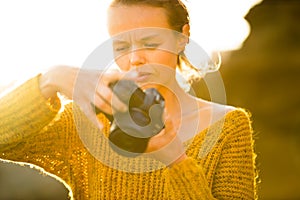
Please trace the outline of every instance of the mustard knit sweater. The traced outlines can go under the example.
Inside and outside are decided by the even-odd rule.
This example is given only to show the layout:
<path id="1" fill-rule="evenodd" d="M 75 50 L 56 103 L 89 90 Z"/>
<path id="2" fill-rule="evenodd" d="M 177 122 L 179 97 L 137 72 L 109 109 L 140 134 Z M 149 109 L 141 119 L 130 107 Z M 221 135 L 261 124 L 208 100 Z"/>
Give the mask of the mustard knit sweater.
<path id="1" fill-rule="evenodd" d="M 60 104 L 58 100 L 51 102 L 44 99 L 39 90 L 38 76 L 28 81 L 0 99 L 0 159 L 21 163 L 29 163 L 40 168 L 62 181 L 70 191 L 70 197 L 74 199 L 128 200 L 159 199 L 179 200 L 188 199 L 256 199 L 256 186 L 255 155 L 253 151 L 253 144 L 252 131 L 248 114 L 242 109 L 231 111 L 221 120 L 215 123 L 205 130 L 196 135 L 188 145 L 186 151 L 189 158 L 169 168 L 163 166 L 159 168 L 151 170 L 151 166 L 159 166 L 158 161 L 145 158 L 115 158 L 119 157 L 107 149 L 107 140 L 103 139 L 95 126 L 87 120 L 80 110 L 70 104 L 66 105 L 63 111 L 59 112 Z M 86 140 L 78 130 L 82 130 L 91 135 L 92 141 Z M 100 116 L 99 120 L 106 120 Z M 93 150 L 89 151 L 90 146 Z"/>

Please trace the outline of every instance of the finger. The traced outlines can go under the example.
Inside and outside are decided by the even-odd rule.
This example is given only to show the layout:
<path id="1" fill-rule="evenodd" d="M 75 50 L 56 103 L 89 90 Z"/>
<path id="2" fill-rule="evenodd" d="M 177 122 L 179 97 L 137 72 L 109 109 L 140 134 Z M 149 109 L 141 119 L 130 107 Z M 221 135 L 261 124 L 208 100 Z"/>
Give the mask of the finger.
<path id="1" fill-rule="evenodd" d="M 134 80 L 138 77 L 138 75 L 136 71 L 123 72 L 117 71 L 107 71 L 100 74 L 99 79 L 101 81 L 107 84 L 110 83 L 112 83 L 122 79 L 131 80 L 135 81 Z"/>
<path id="2" fill-rule="evenodd" d="M 153 140 L 158 140 L 156 141 L 160 140 L 162 141 L 169 140 L 170 134 L 171 130 L 172 132 L 173 126 L 172 121 L 169 119 L 165 121 L 165 128 L 163 129 L 157 134 L 150 139 L 150 141 L 153 137 Z"/>
<path id="3" fill-rule="evenodd" d="M 95 109 L 100 109 L 98 110 L 101 112 L 104 112 L 110 115 L 112 115 L 113 111 L 112 112 L 112 108 L 109 103 L 109 102 L 104 99 L 104 98 L 97 95 L 95 97 L 94 103 L 93 103 L 96 108 Z M 96 112 L 96 110 L 95 111 L 96 114 L 100 113 L 98 112 Z"/>
<path id="4" fill-rule="evenodd" d="M 170 118 L 166 118 L 165 120 L 165 124 L 166 134 L 171 135 L 168 133 L 174 132 L 175 131 L 175 127 L 172 120 Z"/>
<path id="5" fill-rule="evenodd" d="M 147 149 L 146 147 L 145 153 L 148 153 L 153 152 L 159 149 L 163 146 L 165 145 L 164 138 L 165 130 L 164 128 L 161 132 L 156 135 L 150 138 L 150 140 L 148 142 Z"/>
<path id="6" fill-rule="evenodd" d="M 111 115 L 112 111 L 113 110 L 123 112 L 127 111 L 127 105 L 117 98 L 116 94 L 115 96 L 111 89 L 106 86 L 102 85 L 103 86 L 98 87 L 96 91 L 96 92 L 95 105 L 98 106 L 99 106 L 100 110 L 102 107 L 110 107 L 109 111 L 107 108 L 105 109 L 110 112 Z"/>

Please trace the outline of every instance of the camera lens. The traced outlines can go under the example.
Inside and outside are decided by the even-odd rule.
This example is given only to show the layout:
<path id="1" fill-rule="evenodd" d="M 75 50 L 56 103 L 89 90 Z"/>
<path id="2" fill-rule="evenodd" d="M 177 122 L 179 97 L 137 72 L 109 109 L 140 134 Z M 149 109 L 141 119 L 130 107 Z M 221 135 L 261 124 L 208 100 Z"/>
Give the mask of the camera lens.
<path id="1" fill-rule="evenodd" d="M 140 153 L 142 153 L 146 150 L 148 142 L 150 138 L 142 138 L 134 137 L 124 132 L 120 129 L 117 128 L 112 131 L 109 136 L 109 140 L 114 144 L 111 144 L 112 149 L 119 154 L 128 157 L 132 157 L 136 156 Z"/>
<path id="2" fill-rule="evenodd" d="M 164 125 L 162 121 L 162 115 L 164 107 L 164 100 L 157 90 L 153 88 L 146 90 L 145 92 L 138 87 L 133 81 L 125 80 L 121 80 L 116 83 L 109 84 L 110 86 L 116 96 L 124 103 L 129 103 L 129 108 L 127 113 L 117 112 L 115 113 L 110 132 L 109 138 L 112 149 L 119 154 L 129 157 L 134 157 L 146 150 L 149 139 L 153 136 L 157 134 L 163 129 Z"/>
<path id="3" fill-rule="evenodd" d="M 131 111 L 129 111 L 132 118 L 135 123 L 140 126 L 147 126 L 151 121 L 151 120 L 147 112 L 141 109 L 134 107 L 129 110 Z"/>

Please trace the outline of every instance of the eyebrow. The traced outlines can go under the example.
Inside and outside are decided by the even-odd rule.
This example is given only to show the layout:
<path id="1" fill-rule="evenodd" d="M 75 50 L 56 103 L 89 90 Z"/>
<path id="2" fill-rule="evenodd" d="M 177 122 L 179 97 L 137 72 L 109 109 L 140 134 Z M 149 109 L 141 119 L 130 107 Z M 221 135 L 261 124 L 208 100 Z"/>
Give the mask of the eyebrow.
<path id="1" fill-rule="evenodd" d="M 128 42 L 120 40 L 115 40 L 114 39 L 113 44 L 127 44 Z"/>
<path id="2" fill-rule="evenodd" d="M 145 41 L 155 38 L 159 36 L 159 34 L 152 34 L 154 35 L 147 36 L 141 39 L 141 41 Z"/>
<path id="3" fill-rule="evenodd" d="M 155 34 L 151 35 L 141 38 L 140 41 L 144 42 L 150 40 L 159 36 L 159 34 Z M 117 39 L 112 42 L 115 44 L 127 44 L 128 42 L 124 40 L 118 39 Z"/>

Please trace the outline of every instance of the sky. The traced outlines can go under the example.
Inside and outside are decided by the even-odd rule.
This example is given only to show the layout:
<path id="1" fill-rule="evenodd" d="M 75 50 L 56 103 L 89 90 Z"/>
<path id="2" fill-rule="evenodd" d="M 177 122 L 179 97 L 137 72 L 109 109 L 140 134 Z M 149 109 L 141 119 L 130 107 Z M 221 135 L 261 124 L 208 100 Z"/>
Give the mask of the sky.
<path id="1" fill-rule="evenodd" d="M 0 86 L 4 87 L 17 80 L 23 80 L 42 72 L 55 65 L 67 65 L 80 67 L 91 52 L 103 42 L 109 38 L 106 29 L 106 10 L 109 0 L 43 0 L 11 0 L 9 1 L 0 1 Z M 245 40 L 251 32 L 251 28 L 248 22 L 244 18 L 252 6 L 261 2 L 261 0 L 191 0 L 183 2 L 187 5 L 190 12 L 191 28 L 191 39 L 198 43 L 202 47 L 208 51 L 228 51 L 240 48 Z"/>

